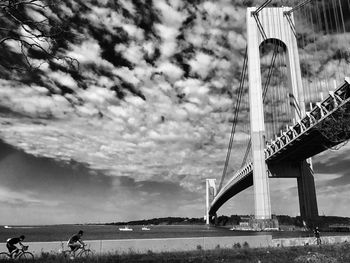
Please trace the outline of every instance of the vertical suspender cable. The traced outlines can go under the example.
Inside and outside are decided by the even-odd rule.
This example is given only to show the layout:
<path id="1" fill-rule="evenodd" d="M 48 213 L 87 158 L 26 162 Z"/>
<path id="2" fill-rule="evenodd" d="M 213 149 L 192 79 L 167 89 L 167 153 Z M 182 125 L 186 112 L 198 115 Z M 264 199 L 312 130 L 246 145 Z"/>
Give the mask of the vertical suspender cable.
<path id="1" fill-rule="evenodd" d="M 338 0 L 340 9 L 341 22 L 342 24 L 343 33 L 346 33 L 345 24 L 343 12 L 343 7 L 341 3 L 341 0 Z"/>
<path id="2" fill-rule="evenodd" d="M 326 32 L 325 25 L 324 23 L 324 27 L 323 27 L 321 11 L 322 5 L 322 3 L 318 3 L 316 9 L 316 18 L 318 30 L 322 33 L 320 34 L 324 35 Z M 319 85 L 321 88 L 325 88 L 324 81 L 323 79 L 319 77 L 318 79 Z M 309 103 L 306 104 L 309 105 Z M 320 73 L 319 71 L 318 73 Z"/>
<path id="3" fill-rule="evenodd" d="M 329 29 L 327 14 L 326 10 L 325 0 L 322 0 L 323 11 L 325 24 L 326 28 L 326 32 L 328 35 L 330 30 Z"/>
<path id="4" fill-rule="evenodd" d="M 336 32 L 338 36 L 338 41 L 340 41 L 340 37 L 341 29 L 340 20 L 337 5 L 336 0 L 332 0 L 333 10 L 335 19 L 336 27 Z M 345 55 L 341 47 L 338 51 L 339 53 L 340 58 L 339 59 L 339 63 L 341 66 L 341 60 L 345 58 Z M 341 81 L 341 76 L 340 71 L 337 71 L 338 78 L 335 79 L 339 82 Z"/>
<path id="5" fill-rule="evenodd" d="M 310 10 L 310 12 L 307 11 L 306 13 L 310 15 L 310 21 L 313 33 L 312 32 L 313 36 L 314 53 L 313 60 L 315 64 L 318 59 L 317 57 L 318 51 L 317 45 L 316 30 L 317 30 L 315 24 L 313 17 L 313 11 L 315 10 Z M 318 92 L 320 89 L 322 93 L 322 85 L 320 85 L 320 83 L 319 78 L 315 78 L 317 77 L 313 74 L 313 83 L 316 83 L 313 85 L 316 85 Z M 317 20 L 316 21 L 317 23 Z"/>
<path id="6" fill-rule="evenodd" d="M 330 4 L 328 2 L 328 8 L 327 8 L 329 15 L 330 29 L 331 33 L 335 32 L 333 31 L 335 27 L 332 22 L 333 22 L 332 19 L 332 13 Z"/>
<path id="7" fill-rule="evenodd" d="M 325 0 L 322 0 L 323 7 L 324 19 L 326 25 L 327 31 L 327 35 L 331 34 L 331 26 L 328 22 L 328 21 L 330 22 L 328 17 L 327 14 L 327 7 L 325 3 Z M 329 79 L 327 73 L 325 73 L 325 77 L 326 85 L 325 83 L 326 88 L 330 89 L 329 88 Z"/>
<path id="8" fill-rule="evenodd" d="M 338 14 L 335 2 L 333 1 L 335 0 L 331 0 L 333 10 L 335 23 L 336 29 L 337 34 L 338 32 L 338 31 L 340 27 L 339 25 Z"/>
<path id="9" fill-rule="evenodd" d="M 344 21 L 343 7 L 341 3 L 341 0 L 339 0 L 340 9 L 343 29 L 343 33 L 346 34 L 345 19 Z M 349 53 L 350 53 L 349 51 L 345 51 L 346 55 L 345 53 L 345 61 L 348 65 L 348 69 L 349 69 L 350 63 L 350 57 Z M 350 0 L 348 0 L 348 5 L 350 11 L 350 2 L 349 2 Z M 346 75 L 346 69 L 344 66 L 344 75 Z"/>

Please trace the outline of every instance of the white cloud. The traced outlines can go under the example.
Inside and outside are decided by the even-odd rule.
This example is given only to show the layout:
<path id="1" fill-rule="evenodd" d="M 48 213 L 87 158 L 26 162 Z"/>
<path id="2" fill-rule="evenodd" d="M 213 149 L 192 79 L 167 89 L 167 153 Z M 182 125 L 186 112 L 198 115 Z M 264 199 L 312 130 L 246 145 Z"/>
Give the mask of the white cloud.
<path id="1" fill-rule="evenodd" d="M 207 77 L 208 73 L 209 73 L 213 66 L 212 64 L 213 60 L 213 58 L 209 55 L 202 52 L 198 52 L 195 57 L 195 58 L 189 61 L 189 63 L 191 67 L 192 72 L 197 73 L 203 78 Z"/>
<path id="2" fill-rule="evenodd" d="M 143 30 L 140 28 L 136 27 L 136 25 L 128 23 L 124 23 L 123 25 L 122 23 L 122 28 L 129 34 L 130 38 L 134 38 L 138 40 L 138 41 L 142 41 L 144 37 L 143 34 Z"/>
<path id="3" fill-rule="evenodd" d="M 134 71 L 133 71 L 126 67 L 120 67 L 122 68 L 117 68 L 113 69 L 113 73 L 120 77 L 125 81 L 132 84 L 136 85 L 140 83 L 140 81 L 135 75 Z"/>
<path id="4" fill-rule="evenodd" d="M 123 6 L 126 9 L 132 14 L 134 15 L 135 13 L 135 8 L 132 2 L 127 0 L 120 0 L 120 2 Z"/>
<path id="5" fill-rule="evenodd" d="M 183 74 L 182 68 L 181 70 L 178 66 L 177 66 L 169 62 L 164 62 L 158 66 L 158 71 L 165 74 L 167 76 L 173 81 L 174 81 L 181 78 Z"/>
<path id="6" fill-rule="evenodd" d="M 131 43 L 127 45 L 123 44 L 119 44 L 115 46 L 115 51 L 122 53 L 123 57 L 129 61 L 135 64 L 137 64 L 141 63 L 142 60 L 143 62 L 143 56 L 142 47 L 141 47 L 134 42 Z"/>
<path id="7" fill-rule="evenodd" d="M 49 73 L 49 77 L 54 80 L 60 84 L 68 87 L 74 89 L 76 89 L 78 85 L 77 84 L 75 80 L 74 80 L 70 74 L 65 73 L 61 71 L 55 71 Z"/>
<path id="8" fill-rule="evenodd" d="M 59 118 L 63 117 L 65 113 L 71 112 L 70 104 L 68 102 L 63 96 L 57 95 L 47 96 L 48 92 L 46 88 L 37 86 L 30 87 L 17 85 L 19 83 L 14 83 L 6 81 L 2 81 L 2 87 L 0 90 L 0 94 L 2 98 L 0 100 L 2 105 L 12 109 L 17 112 L 18 112 L 35 117 L 46 117 L 52 115 Z M 13 85 L 16 85 L 15 89 Z"/>
<path id="9" fill-rule="evenodd" d="M 176 37 L 179 33 L 178 29 L 173 27 L 168 26 L 161 24 L 156 24 L 155 27 L 162 39 L 162 43 L 160 47 L 161 53 L 164 59 L 165 59 L 171 56 L 175 53 L 177 45 L 175 39 L 176 41 Z"/>
<path id="10" fill-rule="evenodd" d="M 18 53 L 18 54 L 22 53 L 21 46 L 19 42 L 11 39 L 4 42 L 4 43 L 11 48 L 12 51 Z"/>
<path id="11" fill-rule="evenodd" d="M 182 92 L 183 92 L 191 97 L 196 97 L 203 98 L 207 99 L 209 90 L 206 84 L 200 80 L 199 79 L 189 78 L 189 79 L 177 81 L 175 84 L 178 87 L 182 88 Z"/>
<path id="12" fill-rule="evenodd" d="M 230 45 L 234 48 L 240 49 L 244 49 L 245 48 L 247 44 L 246 40 L 243 36 L 243 35 L 233 31 L 229 31 L 231 32 L 228 32 L 228 38 Z"/>
<path id="13" fill-rule="evenodd" d="M 115 97 L 115 92 L 104 88 L 94 86 L 90 86 L 87 90 L 82 90 L 84 91 L 79 92 L 80 97 L 84 99 L 86 102 L 90 102 L 98 105 L 102 105 L 109 102 L 107 101 Z"/>
<path id="14" fill-rule="evenodd" d="M 84 103 L 86 104 L 79 106 L 78 104 L 75 108 L 77 109 L 77 113 L 80 115 L 85 116 L 83 117 L 88 117 L 92 116 L 97 115 L 99 111 L 98 110 L 93 104 L 89 103 Z"/>
<path id="15" fill-rule="evenodd" d="M 85 41 L 79 46 L 75 45 L 71 45 L 71 49 L 72 50 L 67 53 L 68 56 L 78 60 L 81 63 L 95 63 L 101 60 L 101 55 L 100 57 L 101 50 L 99 45 L 96 41 L 96 40 L 91 39 Z"/>
<path id="16" fill-rule="evenodd" d="M 177 28 L 181 25 L 184 19 L 186 19 L 186 16 L 183 11 L 181 12 L 176 10 L 167 4 L 166 5 L 165 1 L 155 1 L 154 3 L 156 8 L 160 10 L 162 14 L 162 20 L 163 24 L 169 25 L 169 26 Z"/>

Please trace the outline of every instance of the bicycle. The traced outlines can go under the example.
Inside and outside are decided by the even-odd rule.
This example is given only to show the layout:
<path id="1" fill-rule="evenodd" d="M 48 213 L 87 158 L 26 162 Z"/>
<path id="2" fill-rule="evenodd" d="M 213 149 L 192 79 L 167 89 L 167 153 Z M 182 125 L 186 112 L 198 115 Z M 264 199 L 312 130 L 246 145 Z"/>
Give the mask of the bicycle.
<path id="1" fill-rule="evenodd" d="M 91 249 L 85 247 L 88 245 L 84 244 L 74 252 L 71 250 L 63 250 L 62 253 L 65 258 L 69 258 L 73 259 L 74 258 L 83 258 L 92 257 L 93 255 L 93 253 Z"/>
<path id="2" fill-rule="evenodd" d="M 29 246 L 23 246 L 17 251 L 19 252 L 15 255 L 14 256 L 14 251 L 10 253 L 6 252 L 1 252 L 0 255 L 0 261 L 3 260 L 9 260 L 18 259 L 24 261 L 30 261 L 34 260 L 34 255 L 30 252 L 27 251 Z"/>

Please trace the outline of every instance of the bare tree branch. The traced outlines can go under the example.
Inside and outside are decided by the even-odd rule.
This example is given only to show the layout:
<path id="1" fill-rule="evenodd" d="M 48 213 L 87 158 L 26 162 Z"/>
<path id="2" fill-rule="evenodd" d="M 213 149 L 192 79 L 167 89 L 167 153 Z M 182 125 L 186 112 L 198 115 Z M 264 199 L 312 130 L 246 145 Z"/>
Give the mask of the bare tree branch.
<path id="1" fill-rule="evenodd" d="M 8 61 L 0 60 L 0 65 L 6 68 L 12 69 L 13 68 L 17 69 L 21 68 L 21 64 L 26 68 L 37 68 L 32 62 L 30 54 L 34 52 L 43 54 L 40 56 L 47 61 L 52 60 L 64 62 L 68 67 L 79 67 L 78 61 L 57 52 L 57 42 L 65 32 L 64 27 L 61 22 L 49 17 L 49 8 L 58 4 L 51 0 L 0 0 L 0 45 L 11 54 L 17 53 L 21 54 L 22 60 L 18 65 L 9 65 L 9 63 L 14 63 L 14 61 Z M 45 62 L 40 61 L 39 66 Z M 19 47 L 16 52 L 16 45 Z"/>

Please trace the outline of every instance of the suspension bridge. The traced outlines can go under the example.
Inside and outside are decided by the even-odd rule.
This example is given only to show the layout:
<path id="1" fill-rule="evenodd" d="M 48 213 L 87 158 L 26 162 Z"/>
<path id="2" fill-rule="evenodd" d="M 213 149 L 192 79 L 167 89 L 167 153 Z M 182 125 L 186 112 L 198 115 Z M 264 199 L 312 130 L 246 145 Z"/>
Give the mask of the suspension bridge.
<path id="1" fill-rule="evenodd" d="M 267 0 L 259 7 L 248 7 L 246 15 L 247 43 L 239 85 L 235 97 L 236 101 L 229 144 L 222 176 L 218 187 L 213 179 L 206 179 L 206 212 L 207 224 L 215 217 L 218 210 L 224 203 L 242 191 L 252 186 L 254 190 L 255 219 L 261 222 L 262 226 L 271 219 L 269 180 L 275 178 L 296 178 L 299 198 L 300 215 L 304 219 L 311 219 L 318 216 L 316 193 L 311 157 L 345 142 L 350 138 L 349 122 L 350 92 L 350 80 L 347 76 L 350 60 L 348 44 L 350 39 L 349 26 L 350 0 L 313 0 L 301 1 L 290 7 L 273 5 L 272 0 Z M 245 152 L 241 165 L 234 172 L 230 171 L 231 152 L 235 144 L 242 146 L 242 140 L 234 140 L 237 133 L 246 135 L 244 144 Z"/>

